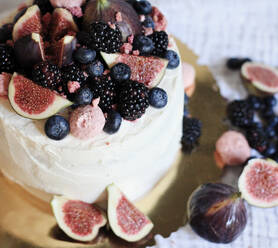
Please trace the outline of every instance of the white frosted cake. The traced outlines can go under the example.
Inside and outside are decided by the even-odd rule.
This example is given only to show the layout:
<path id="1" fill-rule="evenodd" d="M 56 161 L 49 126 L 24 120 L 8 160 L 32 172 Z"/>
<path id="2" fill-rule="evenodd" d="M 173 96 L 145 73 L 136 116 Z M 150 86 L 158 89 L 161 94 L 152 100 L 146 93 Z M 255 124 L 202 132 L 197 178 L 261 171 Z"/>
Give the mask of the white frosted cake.
<path id="1" fill-rule="evenodd" d="M 166 69 L 165 73 L 157 87 L 164 89 L 168 96 L 168 104 L 163 108 L 149 107 L 141 118 L 131 121 L 123 119 L 120 129 L 112 135 L 102 132 L 92 138 L 80 139 L 71 134 L 59 141 L 50 139 L 44 132 L 45 120 L 36 120 L 23 117 L 14 111 L 8 97 L 0 97 L 0 168 L 5 176 L 26 188 L 39 197 L 44 197 L 45 192 L 48 195 L 61 195 L 91 203 L 99 199 L 109 184 L 114 183 L 132 200 L 139 199 L 152 189 L 166 173 L 175 159 L 180 147 L 180 141 L 182 133 L 182 127 L 184 92 L 181 67 L 180 65 L 173 69 Z M 177 51 L 174 40 L 170 38 L 169 49 Z M 137 56 L 138 49 L 131 56 Z M 71 111 L 65 111 L 67 117 Z"/>

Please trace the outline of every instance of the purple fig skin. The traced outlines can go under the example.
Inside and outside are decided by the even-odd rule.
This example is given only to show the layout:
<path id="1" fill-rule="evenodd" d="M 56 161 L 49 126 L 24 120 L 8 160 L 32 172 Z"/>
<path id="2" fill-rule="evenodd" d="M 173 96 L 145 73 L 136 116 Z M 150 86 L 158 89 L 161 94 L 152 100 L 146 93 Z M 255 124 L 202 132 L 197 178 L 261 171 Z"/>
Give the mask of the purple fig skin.
<path id="1" fill-rule="evenodd" d="M 16 41 L 14 45 L 15 56 L 18 64 L 22 67 L 26 68 L 30 68 L 34 66 L 36 64 L 44 60 L 44 51 L 42 51 L 42 47 L 44 47 L 39 43 L 41 42 L 34 39 L 32 34 L 27 36 L 26 36 Z"/>
<path id="2" fill-rule="evenodd" d="M 73 52 L 75 51 L 77 42 L 76 38 L 70 39 L 69 37 L 69 41 L 65 40 L 63 49 L 63 53 L 60 58 L 59 65 L 60 67 L 69 65 L 70 64 L 73 62 Z"/>
<path id="3" fill-rule="evenodd" d="M 93 22 L 102 21 L 107 23 L 109 22 L 117 24 L 122 34 L 123 38 L 123 42 L 125 42 L 128 36 L 133 35 L 140 34 L 142 31 L 142 26 L 139 20 L 139 16 L 131 5 L 125 0 L 90 0 L 87 5 L 85 11 L 83 19 L 83 28 L 88 31 L 90 26 Z M 122 16 L 122 21 L 117 23 L 116 18 L 116 13 L 120 12 Z"/>
<path id="4" fill-rule="evenodd" d="M 200 186 L 192 195 L 188 205 L 188 211 L 189 223 L 194 231 L 203 238 L 211 242 L 218 243 L 229 243 L 235 240 L 243 231 L 247 222 L 247 212 L 242 198 L 241 200 L 239 193 L 232 187 L 228 185 L 220 183 L 208 183 Z"/>

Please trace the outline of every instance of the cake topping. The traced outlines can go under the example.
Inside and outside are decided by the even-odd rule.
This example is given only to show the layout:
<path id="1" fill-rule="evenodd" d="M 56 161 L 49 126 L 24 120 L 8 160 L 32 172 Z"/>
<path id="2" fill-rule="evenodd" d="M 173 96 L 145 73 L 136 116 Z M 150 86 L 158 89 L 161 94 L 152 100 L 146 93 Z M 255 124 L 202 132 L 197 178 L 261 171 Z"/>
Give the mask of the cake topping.
<path id="1" fill-rule="evenodd" d="M 117 112 L 115 110 L 111 109 L 106 114 L 106 122 L 103 131 L 109 134 L 113 134 L 119 131 L 122 122 L 122 118 L 121 115 Z"/>
<path id="2" fill-rule="evenodd" d="M 157 31 L 155 32 L 149 36 L 150 38 L 153 42 L 155 48 L 152 53 L 153 55 L 161 57 L 165 57 L 164 56 L 167 50 L 169 42 L 168 34 L 164 31 Z"/>
<path id="3" fill-rule="evenodd" d="M 74 53 L 74 57 L 76 61 L 82 64 L 87 64 L 93 61 L 96 57 L 96 53 L 95 51 L 90 49 L 84 48 L 80 47 L 82 48 L 78 48 Z"/>
<path id="4" fill-rule="evenodd" d="M 12 48 L 6 45 L 2 44 L 0 44 L 0 73 L 2 72 L 13 73 L 15 69 L 15 66 L 14 53 Z"/>
<path id="5" fill-rule="evenodd" d="M 122 117 L 127 120 L 133 121 L 141 117 L 149 106 L 148 94 L 148 90 L 145 86 L 144 84 L 137 82 L 133 81 L 129 81 L 129 82 L 124 83 L 121 87 L 119 95 L 119 110 Z"/>
<path id="6" fill-rule="evenodd" d="M 69 81 L 67 84 L 68 92 L 71 93 L 75 93 L 80 87 L 80 83 L 76 81 Z"/>
<path id="7" fill-rule="evenodd" d="M 74 99 L 74 103 L 78 105 L 88 105 L 92 103 L 93 98 L 93 94 L 92 91 L 87 87 L 83 87 L 85 88 L 80 88 L 76 93 Z"/>
<path id="8" fill-rule="evenodd" d="M 62 73 L 59 67 L 47 61 L 43 61 L 45 62 L 38 63 L 33 69 L 32 74 L 33 81 L 42 86 L 53 90 L 58 90 L 58 88 L 61 84 L 62 78 Z"/>
<path id="9" fill-rule="evenodd" d="M 90 39 L 91 41 L 90 46 L 96 50 L 105 52 L 110 53 L 114 53 L 119 51 L 123 43 L 122 40 L 122 36 L 118 28 L 112 29 L 108 24 L 101 22 L 95 22 L 97 23 L 92 23 L 90 27 Z"/>
<path id="10" fill-rule="evenodd" d="M 178 67 L 180 63 L 180 59 L 178 55 L 175 51 L 171 50 L 167 50 L 165 54 L 165 57 L 169 62 L 167 66 L 168 69 L 174 69 Z"/>
<path id="11" fill-rule="evenodd" d="M 50 2 L 52 1 L 48 0 L 34 0 L 33 4 L 36 5 L 38 5 L 41 11 L 41 12 L 43 15 L 47 13 L 52 13 L 53 9 L 53 8 Z"/>
<path id="12" fill-rule="evenodd" d="M 148 37 L 143 35 L 139 35 L 134 37 L 133 46 L 133 50 L 138 50 L 140 53 L 140 55 L 150 55 L 153 51 L 155 47 L 154 46 L 153 41 Z"/>
<path id="13" fill-rule="evenodd" d="M 165 17 L 160 11 L 158 8 L 153 6 L 152 9 L 152 11 L 151 16 L 155 23 L 155 31 L 165 31 L 167 27 L 167 21 Z"/>
<path id="14" fill-rule="evenodd" d="M 93 106 L 89 105 L 83 106 L 84 107 L 79 107 L 72 112 L 70 118 L 70 126 L 71 134 L 77 138 L 82 139 L 84 140 L 93 138 L 100 134 L 103 130 L 103 128 L 105 124 L 105 119 L 104 115 L 102 111 L 98 106 L 99 100 L 99 98 L 93 101 Z"/>
<path id="15" fill-rule="evenodd" d="M 44 130 L 45 130 L 46 135 L 51 139 L 56 140 L 61 140 L 65 138 L 69 133 L 70 131 L 70 127 L 68 122 L 64 117 L 57 115 L 55 115 L 51 117 L 46 121 Z"/>
<path id="16" fill-rule="evenodd" d="M 134 1 L 133 5 L 138 14 L 143 15 L 147 15 L 151 13 L 152 11 L 152 6 L 149 1 L 145 0 L 141 0 L 139 1 Z"/>
<path id="17" fill-rule="evenodd" d="M 168 101 L 168 97 L 166 92 L 162 89 L 157 87 L 155 87 L 151 89 L 149 93 L 149 101 L 150 105 L 156 108 L 162 108 L 166 106 Z"/>
<path id="18" fill-rule="evenodd" d="M 95 77 L 99 77 L 103 75 L 104 71 L 104 66 L 102 62 L 98 60 L 95 60 L 86 67 L 86 72 L 90 75 L 88 76 Z"/>
<path id="19" fill-rule="evenodd" d="M 111 76 L 115 81 L 119 82 L 123 82 L 129 80 L 131 76 L 131 70 L 129 66 L 123 63 L 119 63 L 115 65 L 111 68 Z"/>

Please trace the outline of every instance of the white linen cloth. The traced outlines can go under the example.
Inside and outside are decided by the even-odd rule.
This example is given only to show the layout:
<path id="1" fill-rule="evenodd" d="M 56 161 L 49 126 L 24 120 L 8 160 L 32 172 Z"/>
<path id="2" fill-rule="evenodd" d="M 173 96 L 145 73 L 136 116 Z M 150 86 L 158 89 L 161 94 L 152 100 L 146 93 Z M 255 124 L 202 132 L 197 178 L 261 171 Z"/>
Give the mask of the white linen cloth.
<path id="1" fill-rule="evenodd" d="M 168 27 L 169 33 L 173 34 L 183 42 L 199 56 L 198 64 L 207 65 L 213 74 L 220 88 L 222 96 L 230 100 L 239 99 L 246 96 L 246 92 L 240 83 L 239 73 L 229 71 L 225 66 L 226 59 L 230 57 L 250 57 L 255 61 L 262 62 L 274 66 L 278 65 L 278 0 L 158 0 L 153 0 L 152 3 L 158 6 L 165 15 L 169 21 Z M 156 244 L 154 247 L 167 248 L 278 248 L 278 208 L 266 209 L 261 209 L 248 206 L 248 224 L 243 234 L 235 241 L 229 245 L 214 244 L 206 241 L 197 236 L 188 225 L 171 234 L 169 238 L 164 238 L 159 235 L 155 236 Z"/>
<path id="2" fill-rule="evenodd" d="M 234 56 L 251 57 L 254 61 L 263 62 L 274 66 L 278 65 L 278 0 L 152 0 L 152 3 L 159 7 L 166 16 L 169 21 L 168 30 L 191 48 L 199 57 L 198 63 L 209 67 L 221 89 L 221 94 L 225 97 L 231 100 L 245 97 L 246 93 L 242 86 L 241 86 L 238 73 L 231 72 L 225 68 L 225 62 L 226 58 Z M 253 207 L 248 207 L 248 224 L 243 234 L 233 243 L 226 245 L 219 245 L 207 242 L 196 235 L 188 225 L 171 234 L 170 238 L 164 238 L 156 234 L 156 245 L 153 247 L 167 248 L 278 248 L 278 208 L 266 209 L 261 209 Z M 14 7 L 23 0 L 0 0 L 0 12 L 15 8 Z"/>

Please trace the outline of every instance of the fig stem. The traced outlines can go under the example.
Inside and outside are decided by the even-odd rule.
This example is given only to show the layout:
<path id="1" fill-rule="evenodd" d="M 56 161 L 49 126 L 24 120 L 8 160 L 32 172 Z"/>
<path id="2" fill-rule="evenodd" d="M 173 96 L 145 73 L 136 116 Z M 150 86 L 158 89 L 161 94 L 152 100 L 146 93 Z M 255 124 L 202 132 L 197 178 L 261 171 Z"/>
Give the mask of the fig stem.
<path id="1" fill-rule="evenodd" d="M 108 0 L 98 0 L 97 8 L 99 11 L 109 6 L 109 4 Z"/>

